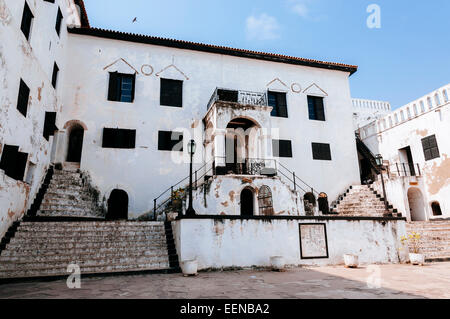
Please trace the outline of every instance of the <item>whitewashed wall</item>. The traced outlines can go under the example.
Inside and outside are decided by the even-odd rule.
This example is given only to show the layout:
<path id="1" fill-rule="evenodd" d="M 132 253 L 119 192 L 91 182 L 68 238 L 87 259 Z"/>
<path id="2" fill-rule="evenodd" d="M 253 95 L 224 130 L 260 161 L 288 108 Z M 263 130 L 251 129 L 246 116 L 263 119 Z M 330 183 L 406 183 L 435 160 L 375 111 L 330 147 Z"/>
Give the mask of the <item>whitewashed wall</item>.
<path id="1" fill-rule="evenodd" d="M 276 219 L 268 220 L 244 219 L 184 219 L 172 222 L 177 250 L 180 261 L 198 259 L 199 269 L 234 267 L 270 266 L 270 256 L 283 256 L 288 265 L 332 265 L 343 264 L 343 254 L 357 254 L 362 264 L 385 263 L 397 263 L 403 260 L 400 250 L 400 237 L 406 233 L 405 222 L 401 220 L 382 221 L 378 220 L 349 220 L 319 219 L 310 218 L 301 220 Z M 299 228 L 301 223 L 326 223 L 329 258 L 321 259 L 301 259 Z"/>
<path id="2" fill-rule="evenodd" d="M 72 0 L 57 0 L 54 4 L 43 1 L 27 1 L 34 17 L 31 29 L 30 41 L 27 41 L 20 28 L 25 0 L 0 0 L 0 101 L 1 105 L 0 114 L 0 145 L 19 145 L 19 151 L 29 154 L 28 161 L 37 164 L 32 177 L 29 183 L 14 180 L 0 172 L 0 238 L 4 235 L 11 223 L 21 217 L 31 204 L 40 186 L 50 159 L 51 146 L 53 138 L 48 141 L 44 139 L 43 134 L 45 111 L 53 112 L 58 111 L 61 106 L 58 101 L 62 90 L 62 83 L 64 75 L 66 58 L 68 54 L 66 45 L 67 39 L 67 30 L 63 21 L 59 38 L 57 34 L 55 28 L 58 5 L 60 6 L 65 20 L 70 16 L 72 24 L 79 24 L 79 17 L 74 13 L 77 21 L 73 21 L 74 4 Z M 30 89 L 30 98 L 26 118 L 16 109 L 20 82 L 21 77 Z M 56 60 L 60 70 L 57 91 L 53 89 L 51 81 L 53 65 Z M 29 163 L 25 172 L 26 177 L 28 173 Z"/>
<path id="3" fill-rule="evenodd" d="M 410 219 L 410 211 L 407 194 L 410 188 L 418 188 L 422 193 L 425 204 L 424 208 L 427 220 L 435 218 L 432 214 L 431 203 L 435 201 L 439 201 L 443 215 L 436 218 L 450 218 L 450 102 L 445 100 L 444 89 L 450 94 L 450 85 L 448 84 L 396 110 L 391 114 L 361 129 L 371 133 L 362 136 L 364 141 L 374 154 L 381 153 L 385 159 L 392 165 L 405 162 L 404 157 L 400 154 L 399 150 L 405 147 L 410 146 L 414 164 L 419 164 L 422 176 L 417 178 L 391 176 L 392 180 L 387 182 L 387 199 Z M 425 161 L 421 139 L 435 134 L 441 158 Z M 420 108 L 420 101 L 424 101 L 425 109 L 423 113 Z M 427 105 L 427 97 L 432 99 L 432 108 Z M 405 119 L 401 121 L 400 111 L 404 111 Z M 435 95 L 439 96 L 440 104 L 436 104 Z M 395 124 L 394 114 L 398 116 L 399 122 Z M 414 104 L 417 108 L 417 115 L 414 111 Z M 411 116 L 407 117 L 409 107 Z M 389 124 L 391 118 L 392 126 Z M 391 166 L 391 170 L 396 168 Z"/>
<path id="4" fill-rule="evenodd" d="M 327 193 L 331 199 L 336 197 L 350 185 L 359 183 L 357 156 L 352 125 L 351 103 L 348 74 L 344 72 L 214 54 L 70 34 L 69 50 L 72 56 L 66 70 L 72 77 L 66 77 L 62 115 L 58 120 L 59 127 L 72 120 L 79 120 L 86 125 L 81 167 L 92 175 L 94 184 L 99 188 L 106 199 L 114 188 L 126 190 L 130 198 L 129 218 L 137 217 L 153 208 L 153 200 L 159 193 L 188 175 L 188 156 L 185 151 L 183 155 L 157 151 L 158 130 L 182 130 L 196 137 L 198 148 L 195 158 L 196 168 L 202 165 L 204 153 L 202 148 L 203 128 L 202 120 L 206 113 L 207 104 L 216 87 L 264 92 L 270 88 L 287 91 L 289 119 L 271 118 L 272 128 L 279 128 L 279 138 L 293 140 L 293 158 L 280 161 L 314 188 Z M 135 102 L 131 104 L 107 101 L 108 72 L 118 71 L 129 73 L 138 71 Z M 101 147 L 103 127 L 116 127 L 137 130 L 136 150 L 105 149 Z M 183 108 L 160 106 L 160 81 L 161 77 L 183 80 Z M 326 92 L 325 103 L 326 122 L 308 120 L 307 94 L 324 94 L 318 87 Z M 329 162 L 312 160 L 311 142 L 330 143 L 333 160 Z M 290 89 L 293 83 L 299 84 L 303 91 L 310 87 L 306 93 L 295 93 Z M 177 69 L 172 67 L 162 72 L 173 62 Z M 153 71 L 149 76 L 143 74 L 142 67 L 146 73 Z M 64 160 L 64 154 L 60 154 L 59 160 Z M 283 82 L 275 81 L 269 85 L 276 77 Z M 185 144 L 190 138 L 185 134 Z"/>

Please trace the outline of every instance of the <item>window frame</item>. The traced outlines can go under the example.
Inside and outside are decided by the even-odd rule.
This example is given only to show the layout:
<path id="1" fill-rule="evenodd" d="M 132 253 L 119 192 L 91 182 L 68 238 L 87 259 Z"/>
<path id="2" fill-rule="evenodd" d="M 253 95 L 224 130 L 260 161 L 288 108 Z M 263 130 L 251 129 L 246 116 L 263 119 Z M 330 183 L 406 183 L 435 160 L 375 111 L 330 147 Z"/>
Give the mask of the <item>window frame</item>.
<path id="1" fill-rule="evenodd" d="M 307 95 L 308 116 L 308 119 L 314 121 L 326 122 L 325 101 L 325 97 L 321 96 L 311 95 Z M 319 107 L 318 109 L 318 104 L 314 103 L 314 104 L 311 108 L 311 105 L 310 100 L 317 101 L 321 101 L 321 109 L 322 107 L 321 112 L 317 112 L 320 111 Z"/>
<path id="2" fill-rule="evenodd" d="M 437 139 L 435 134 L 429 136 L 422 139 L 421 138 L 422 147 L 424 154 L 425 161 L 428 161 L 440 158 L 440 153 L 438 144 Z M 429 152 L 431 153 L 427 153 L 427 151 Z"/>
<path id="3" fill-rule="evenodd" d="M 286 118 L 290 117 L 289 116 L 287 99 L 287 92 L 277 91 L 268 90 L 267 93 L 267 100 L 268 106 L 270 106 L 274 108 L 271 112 L 271 117 Z M 270 97 L 272 94 L 275 98 L 275 105 L 270 105 L 271 97 Z M 284 100 L 284 105 L 283 103 Z"/>
<path id="4" fill-rule="evenodd" d="M 58 5 L 58 8 L 56 20 L 55 29 L 58 36 L 59 38 L 60 36 L 60 35 L 62 27 L 62 23 L 64 18 L 60 8 Z"/>
<path id="5" fill-rule="evenodd" d="M 175 107 L 183 108 L 183 97 L 184 85 L 184 81 L 176 79 L 161 78 L 160 81 L 160 106 Z M 177 94 L 180 94 L 175 98 L 171 98 L 174 100 L 169 100 L 171 99 L 170 95 L 170 91 L 168 92 L 167 92 L 169 84 L 170 83 L 174 84 L 177 83 L 181 86 L 179 87 L 174 90 L 178 90 Z M 169 88 L 173 91 L 174 87 Z"/>
<path id="6" fill-rule="evenodd" d="M 29 43 L 30 40 L 32 28 L 34 17 L 34 15 L 30 7 L 27 2 L 28 1 L 25 1 L 21 22 L 21 26 L 20 28 L 23 34 Z M 29 16 L 25 15 L 29 14 Z"/>
<path id="7" fill-rule="evenodd" d="M 293 158 L 293 153 L 292 140 L 272 139 L 272 151 L 273 157 L 282 158 Z"/>
<path id="8" fill-rule="evenodd" d="M 171 131 L 159 130 L 158 133 L 158 140 L 157 147 L 158 151 L 179 152 L 183 152 L 184 146 L 184 136 L 183 132 Z M 181 144 L 181 149 L 174 149 L 180 142 Z M 173 140 L 174 134 L 178 134 L 178 140 L 174 139 Z M 169 138 L 169 134 L 170 136 L 170 141 Z"/>
<path id="9" fill-rule="evenodd" d="M 136 149 L 136 129 L 108 128 L 104 127 L 102 133 L 102 148 L 117 149 Z M 130 139 L 125 143 L 127 137 Z M 125 133 L 129 134 L 128 137 Z"/>
<path id="10" fill-rule="evenodd" d="M 52 76 L 52 85 L 55 90 L 57 87 L 59 72 L 60 70 L 55 60 L 53 67 Z"/>
<path id="11" fill-rule="evenodd" d="M 136 84 L 136 73 L 131 74 L 121 73 L 117 72 L 109 72 L 108 93 L 107 100 L 113 102 L 130 103 L 134 103 L 135 98 Z M 123 78 L 127 78 L 131 79 L 130 101 L 126 100 L 122 100 L 124 95 L 123 94 Z"/>
<path id="12" fill-rule="evenodd" d="M 313 142 L 311 143 L 312 147 L 312 154 L 313 160 L 330 161 L 332 161 L 331 146 L 329 143 L 323 143 Z M 326 150 L 324 150 L 324 147 L 326 147 Z"/>
<path id="13" fill-rule="evenodd" d="M 24 182 L 24 180 L 28 159 L 28 153 L 24 153 L 19 151 L 19 146 L 5 144 L 2 149 L 2 152 L 0 160 L 0 169 L 4 170 L 4 174 L 15 180 Z"/>
<path id="14" fill-rule="evenodd" d="M 30 89 L 23 79 L 20 79 L 19 90 L 18 95 L 18 99 L 16 107 L 19 112 L 26 118 L 27 117 L 28 105 L 30 98 Z"/>

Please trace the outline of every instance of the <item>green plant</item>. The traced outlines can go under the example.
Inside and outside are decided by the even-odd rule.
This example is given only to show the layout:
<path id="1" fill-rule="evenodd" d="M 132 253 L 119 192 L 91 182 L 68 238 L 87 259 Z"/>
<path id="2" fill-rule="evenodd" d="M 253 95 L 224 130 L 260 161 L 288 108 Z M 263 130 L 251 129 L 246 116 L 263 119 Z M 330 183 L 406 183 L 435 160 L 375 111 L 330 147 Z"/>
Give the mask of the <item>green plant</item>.
<path id="1" fill-rule="evenodd" d="M 183 188 L 179 188 L 179 189 L 173 192 L 171 196 L 171 199 L 174 200 L 180 200 L 184 197 L 185 191 Z"/>
<path id="2" fill-rule="evenodd" d="M 401 238 L 401 242 L 403 246 L 408 245 L 410 252 L 417 254 L 420 252 L 421 244 L 421 235 L 415 232 L 411 233 L 406 236 L 402 236 Z"/>

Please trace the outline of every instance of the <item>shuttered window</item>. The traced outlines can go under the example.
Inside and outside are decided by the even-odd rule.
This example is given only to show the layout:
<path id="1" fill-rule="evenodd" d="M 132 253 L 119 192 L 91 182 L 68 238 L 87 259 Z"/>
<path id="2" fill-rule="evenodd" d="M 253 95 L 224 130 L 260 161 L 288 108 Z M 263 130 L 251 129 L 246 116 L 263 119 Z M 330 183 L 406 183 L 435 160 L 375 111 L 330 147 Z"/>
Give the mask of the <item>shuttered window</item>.
<path id="1" fill-rule="evenodd" d="M 163 151 L 178 151 L 182 152 L 183 150 L 183 133 L 179 132 L 165 131 L 159 131 L 158 134 L 158 150 Z"/>
<path id="2" fill-rule="evenodd" d="M 5 145 L 3 149 L 2 156 L 0 162 L 0 169 L 3 169 L 6 175 L 16 180 L 23 181 L 25 169 L 27 164 L 28 154 L 26 153 L 19 152 L 19 146 Z"/>
<path id="3" fill-rule="evenodd" d="M 309 119 L 312 120 L 325 121 L 324 105 L 323 101 L 323 97 L 307 96 L 308 101 L 308 105 Z"/>
<path id="4" fill-rule="evenodd" d="M 55 61 L 53 68 L 52 79 L 52 85 L 56 90 L 57 80 L 58 80 L 59 68 L 56 63 Z"/>
<path id="5" fill-rule="evenodd" d="M 62 13 L 59 7 L 58 9 L 58 11 L 57 15 L 55 28 L 58 35 L 59 37 L 60 35 L 61 28 L 63 17 Z"/>
<path id="6" fill-rule="evenodd" d="M 282 157 L 291 158 L 292 156 L 292 144 L 290 140 L 272 140 L 273 154 L 274 157 Z"/>
<path id="7" fill-rule="evenodd" d="M 108 94 L 108 100 L 113 101 L 131 103 L 134 101 L 135 93 L 135 84 L 136 74 L 124 74 L 116 72 L 111 72 L 110 74 Z"/>
<path id="8" fill-rule="evenodd" d="M 330 146 L 329 144 L 319 143 L 312 143 L 312 147 L 313 159 L 316 160 L 327 160 L 331 161 L 332 160 L 331 155 L 331 151 Z"/>
<path id="9" fill-rule="evenodd" d="M 105 148 L 135 149 L 136 130 L 123 129 L 113 128 L 103 128 L 103 138 L 102 147 Z"/>
<path id="10" fill-rule="evenodd" d="M 161 79 L 160 101 L 160 105 L 167 106 L 178 107 L 182 107 L 182 92 L 183 82 L 179 80 Z"/>
<path id="11" fill-rule="evenodd" d="M 33 19 L 33 15 L 26 1 L 25 0 L 25 5 L 24 7 L 22 19 L 21 24 L 21 29 L 27 40 L 29 40 L 31 28 L 32 21 Z"/>
<path id="12" fill-rule="evenodd" d="M 20 82 L 18 98 L 17 107 L 18 111 L 24 116 L 26 117 L 27 113 L 28 104 L 30 92 L 29 88 L 21 78 Z"/>
<path id="13" fill-rule="evenodd" d="M 427 161 L 440 157 L 439 149 L 437 143 L 436 137 L 437 136 L 433 135 L 422 139 L 422 143 L 425 159 Z"/>
<path id="14" fill-rule="evenodd" d="M 274 92 L 269 91 L 268 94 L 268 102 L 269 106 L 273 107 L 273 109 L 271 113 L 271 116 L 278 117 L 283 117 L 287 118 L 288 117 L 287 106 L 286 97 L 286 93 Z"/>
<path id="15" fill-rule="evenodd" d="M 55 124 L 56 122 L 56 112 L 46 112 L 45 114 L 44 129 L 43 134 L 44 138 L 48 141 L 49 140 L 49 136 L 53 136 L 55 131 L 58 129 Z"/>

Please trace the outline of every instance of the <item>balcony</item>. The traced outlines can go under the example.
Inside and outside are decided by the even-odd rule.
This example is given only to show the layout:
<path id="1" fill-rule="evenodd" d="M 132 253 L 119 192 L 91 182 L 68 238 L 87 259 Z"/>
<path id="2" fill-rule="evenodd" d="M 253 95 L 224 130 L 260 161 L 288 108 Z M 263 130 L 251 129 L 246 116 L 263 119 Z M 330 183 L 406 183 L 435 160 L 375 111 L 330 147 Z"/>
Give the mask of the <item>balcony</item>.
<path id="1" fill-rule="evenodd" d="M 392 177 L 418 177 L 422 176 L 421 173 L 420 165 L 415 163 L 394 163 L 396 164 L 389 165 L 389 175 Z"/>
<path id="2" fill-rule="evenodd" d="M 264 106 L 268 106 L 268 101 L 266 93 L 256 92 L 237 90 L 233 90 L 220 88 L 216 88 L 208 104 L 207 109 L 208 110 L 217 102 L 229 102 L 244 105 Z"/>
<path id="3" fill-rule="evenodd" d="M 231 163 L 226 163 L 226 157 L 216 157 L 216 160 L 214 164 L 214 175 L 227 175 L 231 174 L 240 175 L 267 176 L 277 176 L 277 168 L 276 161 L 271 159 L 254 159 L 248 158 L 244 159 L 240 162 L 236 161 L 232 161 Z M 216 166 L 217 163 L 225 163 L 225 166 Z"/>

